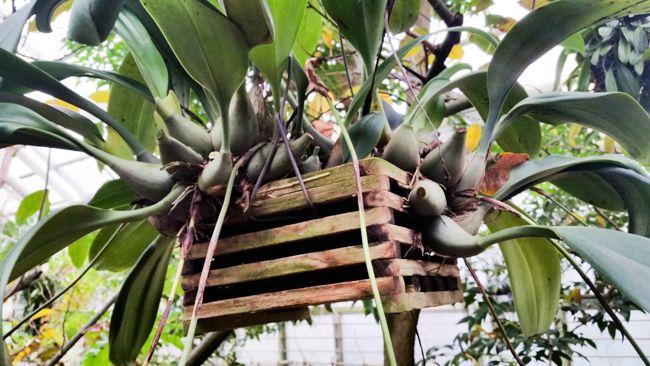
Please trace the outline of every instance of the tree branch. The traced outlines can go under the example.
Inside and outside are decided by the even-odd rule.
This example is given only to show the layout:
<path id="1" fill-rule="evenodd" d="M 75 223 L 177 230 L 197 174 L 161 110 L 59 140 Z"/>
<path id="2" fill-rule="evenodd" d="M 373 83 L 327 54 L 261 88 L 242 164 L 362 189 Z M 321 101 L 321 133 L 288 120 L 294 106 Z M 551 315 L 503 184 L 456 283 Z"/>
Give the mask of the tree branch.
<path id="1" fill-rule="evenodd" d="M 435 59 L 433 64 L 427 74 L 427 80 L 432 79 L 445 69 L 445 62 L 449 55 L 453 46 L 460 42 L 461 34 L 460 32 L 449 32 L 441 44 L 434 50 Z M 438 15 L 448 27 L 462 26 L 463 22 L 463 15 L 459 13 L 452 13 L 443 2 L 442 0 L 428 0 L 428 1 Z"/>
<path id="2" fill-rule="evenodd" d="M 6 294 L 3 301 L 5 301 L 12 296 L 21 291 L 38 279 L 42 275 L 42 271 L 37 269 L 27 274 L 20 277 L 16 283 Z"/>

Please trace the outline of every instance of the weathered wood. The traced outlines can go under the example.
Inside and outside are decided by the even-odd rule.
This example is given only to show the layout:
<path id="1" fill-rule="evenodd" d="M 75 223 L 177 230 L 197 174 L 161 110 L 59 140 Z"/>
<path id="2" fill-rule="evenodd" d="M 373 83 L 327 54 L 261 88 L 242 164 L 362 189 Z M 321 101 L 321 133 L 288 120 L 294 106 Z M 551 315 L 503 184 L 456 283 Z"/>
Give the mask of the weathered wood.
<path id="1" fill-rule="evenodd" d="M 310 253 L 230 267 L 212 270 L 207 280 L 207 287 L 226 285 L 276 277 L 293 274 L 364 263 L 363 250 L 361 246 L 351 246 L 341 248 Z M 399 249 L 395 242 L 386 242 L 375 244 L 369 247 L 371 260 L 393 258 L 399 257 Z M 182 286 L 185 291 L 195 290 L 198 286 L 200 273 L 182 276 Z"/>
<path id="2" fill-rule="evenodd" d="M 309 207 L 303 195 L 302 191 L 298 191 L 278 196 L 275 196 L 257 199 L 252 204 L 249 210 L 249 214 L 256 217 L 262 217 L 277 214 L 287 213 L 307 208 Z M 331 204 L 347 200 L 356 196 L 357 192 L 356 183 L 354 179 L 348 179 L 327 185 L 315 187 L 307 191 L 314 205 Z M 390 179 L 386 176 L 374 176 L 365 176 L 361 178 L 362 193 L 380 190 L 390 190 Z"/>
<path id="3" fill-rule="evenodd" d="M 377 261 L 378 262 L 384 262 L 387 264 L 385 268 L 386 275 L 401 276 L 428 276 L 451 277 L 460 277 L 459 268 L 454 264 L 448 264 L 416 260 L 404 259 L 388 259 Z"/>
<path id="4" fill-rule="evenodd" d="M 215 257 L 227 254 L 277 245 L 338 234 L 359 228 L 359 214 L 355 211 L 302 222 L 277 228 L 239 235 L 219 240 L 215 254 Z M 394 218 L 390 209 L 382 207 L 366 210 L 366 222 L 367 226 L 390 223 Z M 196 259 L 206 257 L 208 243 L 199 243 L 192 246 L 187 259 Z"/>
<path id="5" fill-rule="evenodd" d="M 394 240 L 404 244 L 415 244 L 416 242 L 415 238 L 416 234 L 413 230 L 403 227 L 397 225 L 389 224 L 388 227 L 390 234 L 391 238 Z"/>
<path id="6" fill-rule="evenodd" d="M 372 294 L 370 280 L 359 280 L 349 282 L 326 285 L 276 292 L 217 301 L 203 304 L 198 315 L 199 319 L 236 314 L 244 314 L 281 309 L 331 303 L 371 298 Z M 404 292 L 402 279 L 397 277 L 377 278 L 377 284 L 380 294 L 387 295 Z M 190 319 L 192 314 L 193 306 L 185 306 L 183 315 L 185 320 Z"/>
<path id="7" fill-rule="evenodd" d="M 302 320 L 310 319 L 310 313 L 308 307 L 299 307 L 297 308 L 285 309 L 273 311 L 265 311 L 254 313 L 227 315 L 201 319 L 198 320 L 196 330 L 198 334 L 223 330 L 227 330 L 256 325 L 280 322 Z M 184 329 L 189 325 L 189 320 L 184 320 Z"/>
<path id="8" fill-rule="evenodd" d="M 413 310 L 450 304 L 461 303 L 463 300 L 463 293 L 461 289 L 456 291 L 419 292 L 404 293 L 400 293 L 388 296 L 382 296 L 382 301 L 384 309 L 387 313 L 398 313 Z"/>
<path id="9" fill-rule="evenodd" d="M 378 190 L 376 191 L 368 192 L 364 194 L 364 207 L 388 207 L 400 212 L 405 212 L 404 207 L 407 201 L 405 198 L 386 190 Z"/>
<path id="10" fill-rule="evenodd" d="M 398 183 L 403 186 L 409 186 L 412 179 L 412 175 L 385 160 L 378 158 L 370 158 L 359 161 L 361 170 L 367 175 L 384 175 L 389 177 Z"/>

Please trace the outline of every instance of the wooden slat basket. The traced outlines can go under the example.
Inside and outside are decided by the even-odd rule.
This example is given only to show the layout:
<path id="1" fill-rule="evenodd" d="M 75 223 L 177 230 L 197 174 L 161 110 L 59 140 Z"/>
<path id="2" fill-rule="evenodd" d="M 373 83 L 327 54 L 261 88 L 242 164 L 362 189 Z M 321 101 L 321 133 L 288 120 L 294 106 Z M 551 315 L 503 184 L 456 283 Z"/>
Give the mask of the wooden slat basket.
<path id="1" fill-rule="evenodd" d="M 348 164 L 304 175 L 305 184 L 316 209 L 316 214 L 307 204 L 295 177 L 271 182 L 262 186 L 247 213 L 237 212 L 231 214 L 224 228 L 213 259 L 202 306 L 198 315 L 198 332 L 205 332 L 273 322 L 303 319 L 310 315 L 306 306 L 372 298 L 362 250 L 353 166 Z M 423 253 L 416 227 L 417 217 L 406 212 L 405 205 L 410 175 L 382 159 L 373 158 L 360 161 L 367 226 L 374 269 L 385 310 L 392 313 L 462 302 L 462 292 L 456 260 Z M 208 243 L 193 245 L 186 259 L 182 282 L 184 292 L 184 321 L 189 322 Z"/>

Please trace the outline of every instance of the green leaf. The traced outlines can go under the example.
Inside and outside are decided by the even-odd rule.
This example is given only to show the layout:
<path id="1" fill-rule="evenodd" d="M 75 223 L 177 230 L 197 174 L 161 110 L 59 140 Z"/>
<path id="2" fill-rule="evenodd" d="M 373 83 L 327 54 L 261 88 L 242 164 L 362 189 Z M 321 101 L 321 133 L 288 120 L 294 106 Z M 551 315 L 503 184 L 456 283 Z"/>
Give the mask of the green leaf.
<path id="1" fill-rule="evenodd" d="M 18 144 L 75 150 L 79 150 L 79 146 L 73 139 L 51 122 L 45 119 L 40 115 L 20 105 L 5 103 L 0 103 L 0 136 L 0 147 Z"/>
<path id="2" fill-rule="evenodd" d="M 384 126 L 387 122 L 384 113 L 380 112 L 381 113 L 371 113 L 363 117 L 348 129 L 349 136 L 353 143 L 357 155 L 360 159 L 369 155 L 376 146 L 381 136 Z M 350 155 L 347 146 L 343 146 L 343 162 L 349 161 Z"/>
<path id="3" fill-rule="evenodd" d="M 596 129 L 612 137 L 632 156 L 646 165 L 650 164 L 650 146 L 647 142 L 650 137 L 650 116 L 631 96 L 621 93 L 553 92 L 530 96 L 523 100 L 511 109 L 504 117 L 495 134 L 497 137 L 501 131 L 512 123 L 512 119 L 525 115 L 529 115 L 540 121 L 554 125 L 570 122 L 583 124 L 588 127 Z M 620 111 L 625 111 L 623 116 Z"/>
<path id="4" fill-rule="evenodd" d="M 25 224 L 30 217 L 38 213 L 43 204 L 43 210 L 42 214 L 44 217 L 48 213 L 50 208 L 49 195 L 49 191 L 39 190 L 28 195 L 23 198 L 19 205 L 15 216 L 16 224 L 21 225 Z"/>
<path id="5" fill-rule="evenodd" d="M 95 124 L 85 117 L 79 114 L 64 108 L 59 109 L 55 107 L 45 104 L 19 94 L 13 94 L 0 92 L 0 103 L 11 103 L 19 105 L 34 111 L 47 120 L 57 125 L 75 132 L 97 145 L 101 145 L 103 141 L 101 133 Z"/>
<path id="6" fill-rule="evenodd" d="M 579 54 L 584 55 L 586 51 L 585 46 L 585 42 L 580 32 L 579 32 L 570 36 L 561 43 L 561 44 L 567 51 L 571 51 L 579 53 Z"/>
<path id="7" fill-rule="evenodd" d="M 576 227 L 562 226 L 564 227 L 549 227 L 552 231 L 574 251 L 593 266 L 604 278 L 622 292 L 626 296 L 646 311 L 650 311 L 650 283 L 647 279 L 650 274 L 650 239 L 645 237 L 612 230 L 598 228 Z"/>
<path id="8" fill-rule="evenodd" d="M 507 95 L 519 77 L 530 64 L 549 50 L 573 34 L 594 24 L 602 22 L 607 19 L 623 16 L 633 12 L 642 12 L 650 9 L 650 4 L 645 0 L 612 1 L 606 0 L 564 0 L 553 2 L 530 13 L 516 24 L 508 33 L 497 49 L 488 69 L 488 84 L 490 108 L 481 144 L 478 153 L 486 152 L 492 139 L 492 135 Z"/>
<path id="9" fill-rule="evenodd" d="M 67 34 L 68 38 L 80 43 L 92 46 L 98 45 L 106 39 L 110 33 L 123 6 L 125 0 L 75 0 L 71 8 Z"/>
<path id="10" fill-rule="evenodd" d="M 92 259 L 100 255 L 96 265 L 96 269 L 118 272 L 131 268 L 137 259 L 156 237 L 158 233 L 150 223 L 146 220 L 141 221 L 109 226 L 101 229 L 93 241 L 89 251 L 89 257 Z M 108 246 L 105 250 L 101 251 L 107 244 Z"/>
<path id="11" fill-rule="evenodd" d="M 420 13 L 420 0 L 395 0 L 389 19 L 389 29 L 391 33 L 396 34 L 405 32 L 415 25 Z"/>
<path id="12" fill-rule="evenodd" d="M 150 151 L 154 151 L 157 145 L 155 136 L 157 132 L 161 127 L 156 122 L 154 118 L 155 106 L 150 102 L 136 96 L 128 90 L 119 85 L 112 85 L 107 108 L 108 113 L 110 114 L 126 128 Z M 119 73 L 129 78 L 139 81 L 143 80 L 136 61 L 130 52 L 123 61 L 119 69 Z M 106 141 L 106 145 L 113 145 L 120 142 L 115 142 L 115 138 L 121 138 L 115 134 L 109 134 Z"/>
<path id="13" fill-rule="evenodd" d="M 503 229 L 480 239 L 482 245 L 515 238 L 532 237 L 539 237 L 560 239 L 587 262 L 592 265 L 595 270 L 622 293 L 644 310 L 650 312 L 650 281 L 646 281 L 650 273 L 650 238 L 618 231 L 599 228 L 587 227 L 559 226 L 521 226 Z"/>
<path id="14" fill-rule="evenodd" d="M 167 269 L 174 243 L 170 238 L 161 237 L 144 252 L 122 286 L 117 298 L 110 322 L 109 337 L 109 357 L 111 362 L 118 366 L 134 364 L 154 325 L 164 285 Z"/>
<path id="15" fill-rule="evenodd" d="M 250 0 L 246 1 L 236 0 L 223 0 L 223 5 L 228 18 L 232 21 L 239 27 L 246 38 L 250 48 L 265 43 L 272 43 L 274 36 L 274 26 L 271 17 L 270 11 L 266 0 Z"/>
<path id="16" fill-rule="evenodd" d="M 570 175 L 553 179 L 551 183 L 573 196 L 578 198 L 592 205 L 609 210 L 618 211 L 624 211 L 625 205 L 617 192 L 607 180 L 597 173 L 589 172 L 575 172 Z"/>
<path id="17" fill-rule="evenodd" d="M 24 5 L 14 13 L 4 18 L 0 24 L 0 47 L 10 52 L 15 52 L 18 46 L 24 26 L 33 13 L 33 10 L 36 4 L 37 0 L 33 0 Z"/>
<path id="18" fill-rule="evenodd" d="M 101 79 L 121 86 L 131 91 L 136 93 L 141 97 L 153 102 L 153 98 L 147 87 L 140 82 L 126 77 L 115 72 L 97 70 L 82 66 L 56 61 L 34 61 L 32 64 L 55 79 L 60 81 L 72 77 L 84 77 Z M 6 91 L 14 93 L 25 94 L 33 90 L 33 89 L 11 82 L 6 82 L 0 85 L 0 90 Z"/>
<path id="19" fill-rule="evenodd" d="M 122 209 L 130 205 L 135 199 L 133 191 L 121 180 L 117 179 L 105 183 L 98 189 L 93 197 L 88 203 L 89 206 L 106 209 Z"/>
<path id="20" fill-rule="evenodd" d="M 78 269 L 82 267 L 86 260 L 88 256 L 89 251 L 93 241 L 97 235 L 97 231 L 95 231 L 82 237 L 71 244 L 67 248 L 69 256 L 74 266 Z"/>
<path id="21" fill-rule="evenodd" d="M 119 16 L 115 27 L 118 34 L 124 39 L 137 66 L 139 73 L 135 79 L 139 81 L 144 81 L 149 88 L 153 96 L 160 98 L 164 98 L 167 94 L 169 80 L 169 76 L 167 68 L 163 59 L 144 26 L 133 12 L 125 8 Z M 120 71 L 120 74 L 130 76 L 130 75 Z"/>
<path id="22" fill-rule="evenodd" d="M 198 0 L 159 1 L 143 0 L 143 5 L 158 25 L 181 64 L 190 76 L 216 98 L 217 106 L 222 114 L 227 114 L 229 104 L 235 92 L 242 83 L 248 69 L 247 56 L 248 49 L 246 40 L 238 27 L 217 10 Z"/>
<path id="23" fill-rule="evenodd" d="M 150 154 L 126 128 L 116 121 L 106 112 L 91 102 L 82 97 L 39 68 L 22 60 L 15 55 L 0 48 L 0 64 L 4 65 L 0 69 L 0 77 L 10 80 L 17 84 L 22 85 L 31 89 L 40 91 L 65 101 L 85 110 L 101 120 L 114 129 L 124 138 L 131 148 L 134 154 L 139 158 L 146 159 L 150 157 Z"/>
<path id="24" fill-rule="evenodd" d="M 274 39 L 271 44 L 266 44 L 255 47 L 250 51 L 250 58 L 266 77 L 272 89 L 273 96 L 276 101 L 276 109 L 278 106 L 280 95 L 282 75 L 287 66 L 288 59 L 297 37 L 306 7 L 307 0 L 269 0 L 268 3 L 271 13 L 275 30 Z"/>
<path id="25" fill-rule="evenodd" d="M 610 202 L 611 198 L 606 196 L 612 193 L 612 189 L 617 192 L 628 211 L 630 219 L 629 231 L 633 233 L 646 236 L 650 236 L 650 181 L 650 177 L 640 165 L 634 161 L 621 155 L 604 155 L 581 158 L 575 158 L 559 156 L 552 156 L 539 160 L 528 161 L 514 168 L 510 173 L 509 179 L 493 197 L 499 200 L 507 199 L 527 188 L 545 181 L 554 181 L 559 178 L 580 180 L 572 185 L 583 184 L 583 192 L 575 197 L 595 202 Z M 584 178 L 585 171 L 597 174 L 604 179 L 592 181 Z M 607 182 L 613 188 L 599 191 L 599 186 Z"/>
<path id="26" fill-rule="evenodd" d="M 515 310 L 524 335 L 528 337 L 544 332 L 549 329 L 556 315 L 561 287 L 560 272 L 561 274 L 560 262 L 558 253 L 551 242 L 547 239 L 541 238 L 518 238 L 498 243 L 506 264 L 512 292 Z M 496 218 L 491 219 L 486 222 L 491 232 L 496 232 L 511 227 L 523 226 L 531 223 L 511 212 L 501 211 Z"/>
<path id="27" fill-rule="evenodd" d="M 323 23 L 323 19 L 313 8 L 308 8 L 305 12 L 303 16 L 296 40 L 293 46 L 293 50 L 294 56 L 300 65 L 304 65 L 308 58 L 312 56 L 320 40 Z"/>
<path id="28" fill-rule="evenodd" d="M 4 298 L 4 292 L 7 287 L 8 282 L 18 277 L 30 269 L 43 262 L 72 242 L 93 231 L 106 226 L 122 222 L 130 222 L 142 220 L 150 216 L 165 213 L 169 211 L 173 203 L 183 191 L 185 187 L 177 187 L 165 198 L 152 206 L 130 211 L 119 211 L 105 210 L 83 205 L 71 206 L 50 214 L 40 221 L 21 238 L 0 260 L 0 298 Z M 0 361 L 4 356 L 4 349 L 0 346 Z M 5 334 L 2 330 L 2 324 L 0 321 L 0 334 Z M 2 307 L 0 307 L 0 318 L 2 318 Z"/>
<path id="29" fill-rule="evenodd" d="M 384 16 L 387 0 L 370 0 L 360 1 L 338 0 L 322 0 L 322 4 L 328 14 L 337 23 L 339 30 L 343 35 L 354 47 L 360 55 L 364 62 L 365 66 L 366 75 L 371 75 L 374 71 L 376 59 L 384 32 Z"/>

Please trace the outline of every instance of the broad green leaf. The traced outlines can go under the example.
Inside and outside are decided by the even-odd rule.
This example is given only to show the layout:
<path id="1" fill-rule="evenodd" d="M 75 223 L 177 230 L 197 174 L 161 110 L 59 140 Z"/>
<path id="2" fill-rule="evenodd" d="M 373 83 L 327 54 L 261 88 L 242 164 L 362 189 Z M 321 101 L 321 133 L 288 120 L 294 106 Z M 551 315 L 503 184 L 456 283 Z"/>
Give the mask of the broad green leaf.
<path id="1" fill-rule="evenodd" d="M 571 195 L 580 199 L 592 205 L 609 210 L 620 211 L 625 210 L 625 205 L 617 192 L 607 180 L 597 173 L 588 172 L 575 172 L 570 175 L 554 179 L 550 182 Z"/>
<path id="2" fill-rule="evenodd" d="M 134 78 L 139 81 L 144 81 L 149 88 L 153 96 L 160 98 L 164 98 L 167 94 L 169 79 L 168 70 L 162 57 L 149 36 L 144 26 L 132 11 L 126 9 L 121 12 L 118 18 L 115 27 L 117 32 L 125 41 L 138 68 L 140 77 Z M 125 75 L 125 73 L 120 71 L 120 74 Z M 128 77 L 133 75 L 126 74 Z"/>
<path id="3" fill-rule="evenodd" d="M 320 40 L 323 23 L 323 19 L 313 8 L 308 8 L 304 13 L 295 43 L 293 46 L 293 50 L 294 56 L 300 65 L 304 65 L 308 58 L 312 56 Z"/>
<path id="4" fill-rule="evenodd" d="M 296 114 L 294 118 L 295 123 L 296 129 L 298 133 L 302 133 L 303 124 L 299 122 L 303 119 L 304 111 L 304 105 L 306 100 L 308 87 L 309 87 L 309 80 L 304 70 L 295 57 L 291 56 L 291 78 L 294 84 L 296 89 L 297 101 Z"/>
<path id="5" fill-rule="evenodd" d="M 83 205 L 71 206 L 50 214 L 41 220 L 20 239 L 0 260 L 0 298 L 4 298 L 4 292 L 7 287 L 8 282 L 18 277 L 30 269 L 43 262 L 72 242 L 93 231 L 106 226 L 122 222 L 130 222 L 142 220 L 150 216 L 168 212 L 174 201 L 183 191 L 185 187 L 177 187 L 169 195 L 159 202 L 151 206 L 131 211 L 121 211 L 105 210 Z M 0 348 L 0 361 L 4 356 L 4 348 Z M 2 330 L 2 323 L 0 323 L 0 334 L 5 334 Z M 2 307 L 0 307 L 0 318 L 2 318 Z"/>
<path id="6" fill-rule="evenodd" d="M 34 8 L 37 1 L 33 0 L 24 5 L 14 13 L 4 18 L 0 24 L 0 47 L 10 52 L 15 52 L 18 46 L 24 26 L 33 13 Z"/>
<path id="7" fill-rule="evenodd" d="M 273 21 L 275 33 L 273 43 L 256 46 L 250 52 L 250 58 L 255 65 L 259 68 L 266 77 L 272 89 L 273 95 L 276 101 L 276 107 L 279 102 L 281 86 L 282 75 L 287 66 L 288 59 L 297 37 L 306 7 L 307 0 L 269 0 L 268 3 Z"/>
<path id="8" fill-rule="evenodd" d="M 229 104 L 235 92 L 243 82 L 248 68 L 247 57 L 247 42 L 238 27 L 217 10 L 198 0 L 158 1 L 142 0 L 143 5 L 158 25 L 186 72 L 215 98 L 221 113 L 227 113 Z"/>
<path id="9" fill-rule="evenodd" d="M 411 28 L 416 22 L 420 13 L 420 0 L 395 0 L 389 19 L 389 29 L 391 33 L 396 34 L 405 32 Z"/>
<path id="10" fill-rule="evenodd" d="M 80 43 L 92 46 L 98 45 L 107 38 L 114 26 L 117 18 L 124 3 L 124 0 L 75 0 L 71 8 L 67 34 L 68 38 Z"/>
<path id="11" fill-rule="evenodd" d="M 490 109 L 479 153 L 486 152 L 492 139 L 492 135 L 507 95 L 519 77 L 529 65 L 556 45 L 581 30 L 611 18 L 615 18 L 635 12 L 641 13 L 650 9 L 650 3 L 645 0 L 612 1 L 608 0 L 563 0 L 554 2 L 531 12 L 514 26 L 499 45 L 489 66 L 487 79 Z"/>
<path id="12" fill-rule="evenodd" d="M 84 236 L 74 242 L 67 247 L 68 254 L 74 266 L 78 269 L 82 267 L 88 257 L 88 254 L 93 241 L 97 234 L 97 230 Z"/>
<path id="13" fill-rule="evenodd" d="M 23 198 L 19 205 L 15 215 L 16 222 L 18 225 L 22 225 L 26 223 L 29 218 L 39 212 L 42 204 L 43 210 L 42 214 L 44 217 L 48 213 L 50 208 L 49 195 L 49 191 L 39 190 L 28 195 Z"/>
<path id="14" fill-rule="evenodd" d="M 133 192 L 121 179 L 105 182 L 96 192 L 92 198 L 88 203 L 89 206 L 105 209 L 122 209 L 127 207 L 134 201 L 135 197 Z"/>
<path id="15" fill-rule="evenodd" d="M 154 118 L 155 106 L 150 102 L 138 97 L 126 89 L 117 84 L 111 87 L 107 110 L 111 115 L 131 132 L 148 150 L 153 151 L 157 147 L 155 133 L 162 127 L 157 125 Z M 141 82 L 143 78 L 140 73 L 136 61 L 130 52 L 122 63 L 119 69 L 119 73 L 127 77 Z M 106 145 L 111 145 L 119 142 L 114 141 L 117 136 L 119 140 L 119 136 L 114 134 L 108 136 L 106 140 Z"/>
<path id="16" fill-rule="evenodd" d="M 577 123 L 596 129 L 612 137 L 633 157 L 646 165 L 650 165 L 650 146 L 647 142 L 650 137 L 650 116 L 633 98 L 626 94 L 620 93 L 553 92 L 530 96 L 523 100 L 511 109 L 503 118 L 497 129 L 496 136 L 505 128 L 512 124 L 514 119 L 528 114 L 537 120 L 554 125 L 570 122 Z"/>
<path id="17" fill-rule="evenodd" d="M 365 65 L 366 75 L 371 75 L 374 71 L 375 64 L 384 32 L 384 16 L 387 0 L 369 0 L 359 1 L 337 0 L 322 0 L 322 4 L 329 16 L 337 23 L 339 30 L 343 35 L 354 47 L 360 55 L 363 60 Z"/>
<path id="18" fill-rule="evenodd" d="M 99 144 L 103 143 L 101 134 L 97 126 L 85 117 L 77 113 L 64 108 L 59 109 L 53 106 L 48 105 L 18 94 L 13 94 L 0 92 L 0 103 L 13 103 L 27 108 L 37 113 L 47 120 L 61 127 L 74 131 L 95 144 Z"/>
<path id="19" fill-rule="evenodd" d="M 134 364 L 154 325 L 163 290 L 167 269 L 173 246 L 174 241 L 165 237 L 161 237 L 155 243 L 151 244 L 142 255 L 122 286 L 117 298 L 111 319 L 109 333 L 109 359 L 117 366 Z"/>
<path id="20" fill-rule="evenodd" d="M 518 238 L 498 243 L 506 264 L 512 292 L 515 310 L 524 335 L 528 337 L 548 330 L 556 315 L 561 287 L 560 275 L 561 271 L 559 254 L 549 240 L 544 238 Z M 511 227 L 523 226 L 531 223 L 511 212 L 501 211 L 496 218 L 487 220 L 487 225 L 491 232 L 496 232 Z"/>
<path id="21" fill-rule="evenodd" d="M 357 155 L 360 159 L 369 155 L 376 146 L 381 136 L 384 127 L 386 123 L 386 118 L 383 112 L 371 113 L 364 116 L 347 130 L 353 143 Z M 343 162 L 349 161 L 350 155 L 346 145 L 343 148 Z"/>
<path id="22" fill-rule="evenodd" d="M 229 19 L 235 23 L 241 30 L 247 41 L 250 48 L 260 44 L 271 43 L 274 37 L 274 27 L 269 8 L 266 0 L 250 0 L 246 1 L 236 0 L 222 0 L 225 11 Z"/>
<path id="23" fill-rule="evenodd" d="M 650 239 L 645 237 L 612 230 L 598 228 L 576 227 L 549 227 L 552 231 L 574 251 L 593 266 L 604 278 L 622 292 L 626 296 L 646 311 L 650 311 L 650 283 L 647 279 L 650 274 Z"/>
<path id="24" fill-rule="evenodd" d="M 592 227 L 572 226 L 521 226 L 503 229 L 494 233 L 480 240 L 493 242 L 498 239 L 507 239 L 529 237 L 539 237 L 559 239 L 591 265 L 604 278 L 642 309 L 650 312 L 650 283 L 647 279 L 650 274 L 650 238 L 618 231 Z"/>
<path id="25" fill-rule="evenodd" d="M 55 125 L 38 114 L 20 105 L 7 103 L 0 103 L 0 136 L 0 147 L 18 144 L 35 146 L 39 146 L 75 150 L 79 150 L 78 144 L 60 129 Z"/>
<path id="26" fill-rule="evenodd" d="M 561 178 L 565 180 L 577 177 L 578 181 L 571 184 L 582 184 L 584 193 L 575 196 L 597 202 L 611 202 L 611 198 L 606 196 L 614 190 L 620 197 L 629 213 L 630 221 L 629 231 L 639 235 L 650 236 L 650 175 L 636 162 L 621 155 L 605 155 L 593 157 L 576 158 L 557 156 L 552 156 L 539 160 L 528 161 L 514 168 L 510 173 L 509 179 L 493 197 L 500 200 L 507 199 L 527 188 L 545 181 L 554 181 Z M 603 179 L 592 181 L 584 178 L 585 171 L 597 174 Z M 607 182 L 612 188 L 598 192 L 598 187 Z"/>
<path id="27" fill-rule="evenodd" d="M 141 159 L 147 159 L 152 156 L 126 128 L 116 121 L 106 112 L 91 102 L 82 97 L 36 66 L 28 63 L 4 49 L 0 49 L 0 64 L 4 65 L 0 69 L 0 77 L 5 78 L 12 81 L 16 84 L 22 85 L 31 89 L 40 91 L 65 101 L 87 111 L 113 128 L 122 136 L 132 149 L 135 156 Z"/>
<path id="28" fill-rule="evenodd" d="M 89 258 L 93 259 L 100 255 L 96 265 L 97 270 L 105 270 L 117 272 L 131 268 L 137 259 L 156 237 L 158 233 L 150 223 L 146 220 L 140 221 L 106 227 L 100 230 L 96 237 L 93 241 L 89 251 Z M 102 252 L 101 252 L 105 245 L 109 246 Z"/>
<path id="29" fill-rule="evenodd" d="M 586 51 L 585 48 L 585 42 L 582 34 L 579 32 L 570 36 L 561 43 L 561 44 L 566 50 L 576 52 L 582 55 L 584 55 Z"/>
<path id="30" fill-rule="evenodd" d="M 147 87 L 140 82 L 126 77 L 116 72 L 105 71 L 97 70 L 82 66 L 55 61 L 34 61 L 32 64 L 59 81 L 72 77 L 84 77 L 101 79 L 121 86 L 135 93 L 140 97 L 149 100 L 153 102 L 153 98 Z M 7 82 L 0 85 L 0 90 L 7 91 L 12 93 L 25 94 L 33 90 L 33 89 L 11 82 Z"/>

